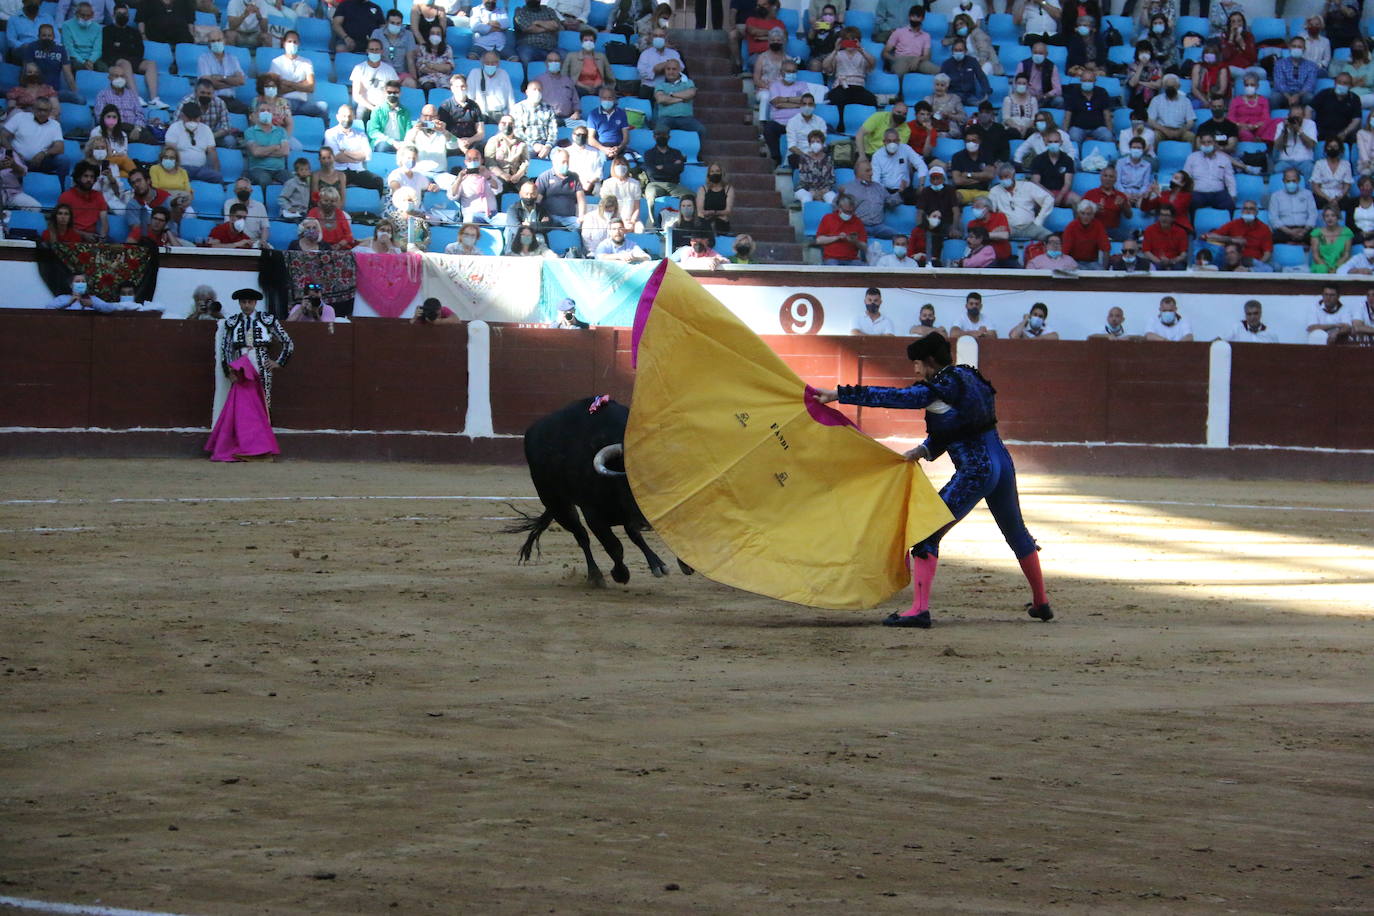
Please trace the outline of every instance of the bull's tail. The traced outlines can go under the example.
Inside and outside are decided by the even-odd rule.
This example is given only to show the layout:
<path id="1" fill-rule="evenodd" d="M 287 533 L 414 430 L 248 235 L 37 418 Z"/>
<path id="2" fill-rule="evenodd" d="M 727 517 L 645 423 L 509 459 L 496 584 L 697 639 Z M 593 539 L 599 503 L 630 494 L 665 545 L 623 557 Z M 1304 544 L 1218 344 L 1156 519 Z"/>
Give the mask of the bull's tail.
<path id="1" fill-rule="evenodd" d="M 531 515 L 511 505 L 512 510 L 522 516 L 522 520 L 505 529 L 506 533 L 529 533 L 518 554 L 518 563 L 525 563 L 531 559 L 531 555 L 539 550 L 539 540 L 542 534 L 554 520 L 553 512 L 546 508 L 544 512 L 538 516 Z"/>

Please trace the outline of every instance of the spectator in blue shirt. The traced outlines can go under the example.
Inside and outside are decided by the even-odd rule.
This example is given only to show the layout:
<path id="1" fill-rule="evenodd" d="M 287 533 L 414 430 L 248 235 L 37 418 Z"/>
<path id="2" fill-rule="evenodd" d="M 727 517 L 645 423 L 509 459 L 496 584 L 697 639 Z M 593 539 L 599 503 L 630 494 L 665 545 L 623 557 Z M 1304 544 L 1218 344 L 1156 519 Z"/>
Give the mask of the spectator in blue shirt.
<path id="1" fill-rule="evenodd" d="M 693 100 L 697 92 L 695 84 L 683 74 L 680 61 L 672 59 L 665 62 L 663 75 L 654 86 L 654 100 L 659 109 L 656 127 L 663 128 L 694 131 L 700 139 L 704 139 L 704 127 L 694 116 Z"/>
<path id="2" fill-rule="evenodd" d="M 258 106 L 255 115 L 255 122 L 245 131 L 243 140 L 246 153 L 246 163 L 249 179 L 256 185 L 281 184 L 289 177 L 286 168 L 286 158 L 289 154 L 289 142 L 284 128 L 272 124 L 272 108 L 264 102 Z"/>
<path id="3" fill-rule="evenodd" d="M 101 56 L 103 41 L 103 27 L 96 19 L 94 10 L 90 3 L 84 1 L 77 6 L 76 16 L 66 21 L 61 28 L 62 43 L 70 56 L 71 64 L 74 69 L 94 70 Z"/>
<path id="4" fill-rule="evenodd" d="M 976 105 L 988 97 L 990 93 L 990 84 L 986 74 L 976 59 L 967 52 L 967 42 L 962 38 L 956 38 L 951 46 L 951 54 L 940 66 L 940 72 L 945 74 L 950 78 L 949 92 L 960 97 L 965 105 Z"/>
<path id="5" fill-rule="evenodd" d="M 600 89 L 598 106 L 587 119 L 590 145 L 598 149 L 609 161 L 623 154 L 628 147 L 631 130 L 626 112 L 618 107 L 615 89 L 609 86 L 604 86 Z"/>
<path id="6" fill-rule="evenodd" d="M 39 26 L 37 39 L 21 47 L 18 52 L 20 65 L 31 63 L 37 66 L 45 82 L 57 89 L 60 102 L 83 104 L 85 100 L 75 90 L 75 84 L 68 53 L 55 39 L 55 29 L 51 23 L 46 22 Z"/>
<path id="7" fill-rule="evenodd" d="M 21 13 L 13 15 L 7 20 L 6 31 L 9 47 L 16 50 L 38 39 L 40 26 L 45 23 L 53 24 L 52 18 L 44 13 L 40 13 L 41 3 L 37 0 L 25 0 Z"/>
<path id="8" fill-rule="evenodd" d="M 1271 84 L 1273 90 L 1270 97 L 1270 105 L 1275 108 L 1290 109 L 1295 106 L 1308 104 L 1313 98 L 1320 73 L 1318 66 L 1303 56 L 1306 46 L 1305 38 L 1297 36 L 1290 41 L 1288 56 L 1276 59 L 1274 63 Z"/>

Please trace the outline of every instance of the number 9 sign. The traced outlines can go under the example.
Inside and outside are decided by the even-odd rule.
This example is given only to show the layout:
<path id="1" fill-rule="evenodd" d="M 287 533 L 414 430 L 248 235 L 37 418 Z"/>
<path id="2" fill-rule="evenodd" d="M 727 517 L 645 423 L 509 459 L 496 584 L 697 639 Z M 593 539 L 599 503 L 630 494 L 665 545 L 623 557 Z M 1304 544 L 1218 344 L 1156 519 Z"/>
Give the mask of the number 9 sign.
<path id="1" fill-rule="evenodd" d="M 783 332 L 787 334 L 813 335 L 819 333 L 824 321 L 824 310 L 818 299 L 807 293 L 799 293 L 788 297 L 780 308 L 780 322 Z"/>

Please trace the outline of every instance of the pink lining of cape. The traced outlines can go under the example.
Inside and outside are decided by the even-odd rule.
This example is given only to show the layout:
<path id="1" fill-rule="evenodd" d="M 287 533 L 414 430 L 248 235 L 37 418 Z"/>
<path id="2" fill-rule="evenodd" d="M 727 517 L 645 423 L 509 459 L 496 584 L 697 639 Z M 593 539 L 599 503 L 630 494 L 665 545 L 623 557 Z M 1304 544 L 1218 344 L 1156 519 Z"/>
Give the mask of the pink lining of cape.
<path id="1" fill-rule="evenodd" d="M 271 426 L 256 366 L 248 355 L 244 355 L 230 364 L 231 368 L 240 370 L 244 377 L 234 380 L 223 408 L 205 447 L 213 461 L 233 462 L 245 457 L 280 454 L 280 450 Z"/>

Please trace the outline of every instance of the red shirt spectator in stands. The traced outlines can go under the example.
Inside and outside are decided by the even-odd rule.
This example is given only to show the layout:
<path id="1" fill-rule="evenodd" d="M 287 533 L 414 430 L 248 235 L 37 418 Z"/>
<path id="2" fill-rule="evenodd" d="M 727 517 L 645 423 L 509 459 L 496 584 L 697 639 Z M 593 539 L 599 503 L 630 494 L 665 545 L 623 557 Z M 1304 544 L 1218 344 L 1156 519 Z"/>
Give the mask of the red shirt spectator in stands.
<path id="1" fill-rule="evenodd" d="M 1242 206 L 1240 217 L 1224 224 L 1204 236 L 1205 241 L 1215 244 L 1235 243 L 1242 246 L 1242 256 L 1266 262 L 1270 259 L 1273 249 L 1273 238 L 1271 230 L 1259 217 L 1259 209 L 1256 201 L 1245 201 Z"/>
<path id="2" fill-rule="evenodd" d="M 72 228 L 86 241 L 97 242 L 106 240 L 108 235 L 108 205 L 102 193 L 93 189 L 99 170 L 95 164 L 82 161 L 73 170 L 73 185 L 59 196 L 58 202 L 67 204 L 72 210 Z"/>
<path id="3" fill-rule="evenodd" d="M 987 232 L 996 260 L 1000 264 L 1005 262 L 1010 266 L 1017 266 L 1013 257 L 1010 239 L 1010 226 L 1006 215 L 992 210 L 988 197 L 979 197 L 973 201 L 968 211 L 966 228 L 979 227 Z"/>
<path id="4" fill-rule="evenodd" d="M 206 241 L 210 247 L 247 249 L 255 247 L 255 241 L 247 232 L 247 206 L 241 202 L 236 202 L 231 206 L 228 220 L 212 228 Z"/>
<path id="5" fill-rule="evenodd" d="M 1062 232 L 1062 245 L 1064 253 L 1078 262 L 1081 269 L 1099 269 L 1105 266 L 1110 250 L 1110 243 L 1105 226 L 1097 216 L 1097 206 L 1089 201 L 1083 200 L 1078 203 L 1076 217 Z"/>
<path id="6" fill-rule="evenodd" d="M 41 236 L 42 242 L 49 243 L 74 244 L 83 241 L 82 237 L 72 226 L 72 209 L 67 203 L 57 203 L 49 219 L 49 228 L 45 229 Z"/>
<path id="7" fill-rule="evenodd" d="M 768 50 L 770 31 L 775 28 L 782 30 L 786 35 L 787 25 L 779 19 L 777 15 L 780 4 L 777 0 L 763 0 L 751 16 L 746 19 L 745 25 L 748 53 L 752 56 Z"/>
<path id="8" fill-rule="evenodd" d="M 1102 223 L 1110 239 L 1124 241 L 1126 233 L 1121 227 L 1121 220 L 1132 215 L 1133 211 L 1126 196 L 1116 188 L 1117 171 L 1113 166 L 1109 166 L 1101 171 L 1099 187 L 1091 189 L 1084 194 L 1083 199 L 1092 202 L 1098 209 L 1097 220 Z"/>
<path id="9" fill-rule="evenodd" d="M 1188 232 L 1192 232 L 1193 228 L 1189 220 L 1191 209 L 1193 182 L 1192 177 L 1186 172 L 1179 170 L 1171 176 L 1169 188 L 1161 191 L 1143 202 L 1142 207 L 1146 212 L 1155 212 L 1162 204 L 1168 204 L 1173 208 L 1176 222 Z"/>
<path id="10" fill-rule="evenodd" d="M 319 204 L 308 211 L 306 215 L 319 221 L 322 231 L 320 241 L 327 243 L 335 249 L 351 249 L 356 243 L 347 214 L 339 208 L 340 199 L 337 191 L 330 188 L 322 188 L 319 195 Z"/>
<path id="11" fill-rule="evenodd" d="M 1159 205 L 1157 222 L 1146 228 L 1142 241 L 1142 257 L 1154 264 L 1157 270 L 1186 270 L 1189 245 L 1187 232 L 1175 220 L 1175 212 L 1173 206 L 1167 203 Z"/>
<path id="12" fill-rule="evenodd" d="M 867 246 L 867 235 L 864 226 L 855 214 L 857 204 L 854 197 L 843 193 L 837 200 L 837 210 L 825 215 L 819 224 L 814 242 L 821 246 L 823 263 L 830 266 L 849 266 L 863 264 L 861 257 Z"/>
<path id="13" fill-rule="evenodd" d="M 933 118 L 933 109 L 929 102 L 922 100 L 914 107 L 914 119 L 907 124 L 910 132 L 908 144 L 916 153 L 928 161 L 933 155 L 935 145 L 941 133 Z"/>
<path id="14" fill-rule="evenodd" d="M 126 239 L 127 244 L 137 244 L 147 242 L 158 247 L 181 246 L 186 244 L 169 229 L 170 213 L 165 207 L 157 207 L 151 212 L 146 225 L 134 225 Z"/>

